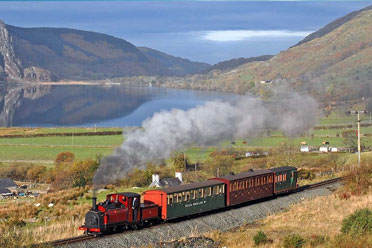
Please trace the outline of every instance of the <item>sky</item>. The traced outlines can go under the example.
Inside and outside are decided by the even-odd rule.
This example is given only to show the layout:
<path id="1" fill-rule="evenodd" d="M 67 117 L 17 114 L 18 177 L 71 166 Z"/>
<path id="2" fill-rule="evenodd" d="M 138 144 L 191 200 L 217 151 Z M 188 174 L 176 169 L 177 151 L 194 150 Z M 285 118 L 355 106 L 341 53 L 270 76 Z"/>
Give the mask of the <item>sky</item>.
<path id="1" fill-rule="evenodd" d="M 258 56 L 268 54 L 276 54 L 295 44 L 309 34 L 319 29 L 330 22 L 348 13 L 372 5 L 369 1 L 330 2 L 318 1 L 314 2 L 306 1 L 293 2 L 263 1 L 259 2 L 249 1 L 165 1 L 161 2 L 153 1 L 148 2 L 136 1 L 92 1 L 74 2 L 68 1 L 60 2 L 56 1 L 44 2 L 29 1 L 25 2 L 0 1 L 0 19 L 11 25 L 25 27 L 65 27 L 100 32 L 122 38 L 138 46 L 146 46 L 166 53 L 195 61 L 206 62 L 212 64 L 233 58 Z"/>

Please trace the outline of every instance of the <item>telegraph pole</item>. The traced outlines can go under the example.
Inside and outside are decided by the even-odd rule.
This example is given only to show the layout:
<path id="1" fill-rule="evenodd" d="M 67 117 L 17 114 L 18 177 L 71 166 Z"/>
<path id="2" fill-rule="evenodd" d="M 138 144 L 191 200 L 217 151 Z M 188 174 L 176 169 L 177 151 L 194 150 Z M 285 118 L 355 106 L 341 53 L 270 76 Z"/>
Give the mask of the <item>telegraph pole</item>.
<path id="1" fill-rule="evenodd" d="M 358 166 L 360 166 L 361 158 L 361 150 L 360 133 L 360 114 L 364 114 L 368 113 L 368 112 L 364 110 L 360 110 L 358 111 L 348 111 L 348 114 L 357 114 L 358 128 Z"/>

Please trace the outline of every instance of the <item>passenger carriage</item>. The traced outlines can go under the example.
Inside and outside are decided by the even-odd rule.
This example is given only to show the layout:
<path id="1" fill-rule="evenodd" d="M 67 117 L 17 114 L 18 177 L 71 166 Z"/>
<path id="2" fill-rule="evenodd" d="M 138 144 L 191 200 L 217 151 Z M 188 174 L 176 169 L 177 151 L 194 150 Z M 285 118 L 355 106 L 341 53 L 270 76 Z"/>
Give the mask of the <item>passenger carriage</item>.
<path id="1" fill-rule="evenodd" d="M 274 173 L 274 194 L 277 194 L 286 193 L 297 188 L 298 187 L 297 182 L 298 173 L 296 167 L 286 166 L 274 168 L 269 169 Z"/>
<path id="2" fill-rule="evenodd" d="M 161 213 L 161 219 L 166 220 L 170 220 L 183 217 L 206 212 L 225 207 L 225 185 L 222 181 L 209 180 L 209 181 L 193 183 L 155 190 L 149 190 L 144 192 L 143 195 L 144 202 L 159 205 Z"/>
<path id="3" fill-rule="evenodd" d="M 273 172 L 269 170 L 259 170 L 255 171 L 250 171 L 228 176 L 213 178 L 210 180 L 215 180 L 223 182 L 226 186 L 226 205 L 231 206 L 241 204 L 250 201 L 272 196 L 273 194 Z"/>

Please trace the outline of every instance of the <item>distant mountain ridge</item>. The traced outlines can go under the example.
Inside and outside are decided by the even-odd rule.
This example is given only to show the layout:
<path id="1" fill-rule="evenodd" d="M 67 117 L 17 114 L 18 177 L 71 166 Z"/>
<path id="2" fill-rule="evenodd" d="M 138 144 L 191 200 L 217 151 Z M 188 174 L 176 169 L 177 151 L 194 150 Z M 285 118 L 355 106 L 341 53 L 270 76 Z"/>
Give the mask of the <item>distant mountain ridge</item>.
<path id="1" fill-rule="evenodd" d="M 293 46 L 297 46 L 310 41 L 314 39 L 319 38 L 325 35 L 339 27 L 352 19 L 364 11 L 371 10 L 372 6 L 368 6 L 368 7 L 350 13 L 333 21 L 317 31 L 312 33 L 307 36 L 302 40 L 295 45 Z"/>
<path id="2" fill-rule="evenodd" d="M 213 70 L 230 70 L 235 68 L 243 64 L 259 61 L 266 61 L 272 58 L 274 56 L 272 55 L 264 55 L 260 56 L 247 58 L 237 58 L 225 61 L 220 62 L 212 66 L 202 73 L 207 73 Z"/>
<path id="3" fill-rule="evenodd" d="M 100 33 L 64 28 L 24 28 L 7 25 L 0 20 L 0 78 L 21 79 L 32 81 L 77 80 L 92 80 L 126 76 L 152 75 L 171 76 L 180 76 L 202 72 L 211 66 L 206 63 L 193 62 L 189 60 L 175 57 L 149 48 L 138 48 L 132 44 L 122 39 Z"/>
<path id="4" fill-rule="evenodd" d="M 178 85 L 191 85 L 189 88 L 217 90 L 228 92 L 256 94 L 265 97 L 269 96 L 272 85 L 285 85 L 303 91 L 308 92 L 317 97 L 322 97 L 325 102 L 331 99 L 345 101 L 372 97 L 372 34 L 372 6 L 371 6 L 342 17 L 310 35 L 296 45 L 285 50 L 265 61 L 257 61 L 243 64 L 231 70 L 219 71 L 205 75 L 194 75 Z"/>

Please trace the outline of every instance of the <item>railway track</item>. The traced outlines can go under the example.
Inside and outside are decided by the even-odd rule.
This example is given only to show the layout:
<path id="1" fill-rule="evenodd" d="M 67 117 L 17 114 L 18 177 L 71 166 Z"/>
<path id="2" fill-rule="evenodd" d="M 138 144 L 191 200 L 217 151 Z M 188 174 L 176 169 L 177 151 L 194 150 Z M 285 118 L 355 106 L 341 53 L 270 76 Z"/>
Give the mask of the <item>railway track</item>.
<path id="1" fill-rule="evenodd" d="M 57 246 L 66 245 L 68 244 L 80 242 L 96 238 L 98 238 L 94 236 L 82 235 L 80 236 L 69 238 L 57 240 L 45 243 L 42 244 L 48 246 Z"/>
<path id="2" fill-rule="evenodd" d="M 107 236 L 98 237 L 85 235 L 80 236 L 52 241 L 41 244 L 42 245 L 53 246 L 59 246 L 71 244 L 93 239 L 102 238 Z M 291 192 L 294 193 L 308 190 L 321 187 L 324 186 L 333 184 L 342 180 L 344 178 L 342 177 L 337 177 L 339 178 L 335 178 L 327 180 L 312 184 L 300 186 L 295 190 Z M 118 234 L 112 234 L 108 236 L 116 235 L 120 235 L 120 233 Z M 133 231 L 128 231 L 131 232 L 135 232 L 135 230 L 131 230 Z M 151 228 L 155 226 L 151 226 L 150 228 Z"/>

